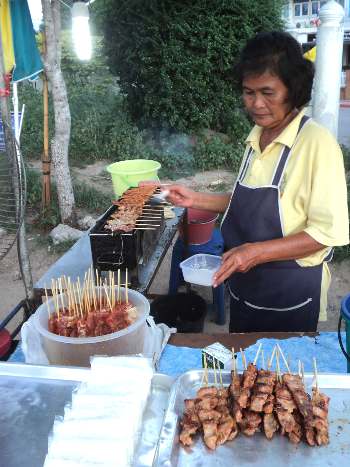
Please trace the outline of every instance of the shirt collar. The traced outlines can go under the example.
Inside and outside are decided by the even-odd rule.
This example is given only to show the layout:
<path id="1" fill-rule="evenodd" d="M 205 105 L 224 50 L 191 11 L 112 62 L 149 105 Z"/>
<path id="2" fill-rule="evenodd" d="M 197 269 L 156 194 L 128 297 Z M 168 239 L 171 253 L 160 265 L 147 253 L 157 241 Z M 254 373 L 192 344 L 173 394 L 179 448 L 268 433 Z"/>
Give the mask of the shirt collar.
<path id="1" fill-rule="evenodd" d="M 273 141 L 275 143 L 279 143 L 288 147 L 291 148 L 296 138 L 298 131 L 301 119 L 305 115 L 306 109 L 302 109 L 298 114 L 287 126 Z M 262 127 L 255 125 L 251 131 L 246 139 L 246 143 L 251 145 L 254 149 L 259 147 L 259 142 L 262 131 Z"/>

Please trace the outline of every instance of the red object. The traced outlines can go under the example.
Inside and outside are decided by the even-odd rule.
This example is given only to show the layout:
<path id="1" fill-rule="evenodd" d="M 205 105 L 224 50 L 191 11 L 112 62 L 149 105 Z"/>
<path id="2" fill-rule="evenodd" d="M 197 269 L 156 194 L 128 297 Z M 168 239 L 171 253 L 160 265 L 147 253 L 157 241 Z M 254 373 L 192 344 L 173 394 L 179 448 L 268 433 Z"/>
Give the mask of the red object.
<path id="1" fill-rule="evenodd" d="M 211 211 L 202 210 L 191 208 L 187 208 L 187 216 L 188 222 L 187 227 L 188 243 L 194 245 L 198 245 L 206 243 L 210 241 L 215 225 L 216 221 L 218 218 L 219 214 Z M 179 228 L 179 233 L 181 238 L 184 239 L 184 224 L 182 223 Z"/>
<path id="2" fill-rule="evenodd" d="M 10 88 L 11 78 L 11 74 L 5 74 L 4 77 L 5 88 L 0 88 L 0 97 L 6 97 L 10 96 Z"/>
<path id="3" fill-rule="evenodd" d="M 0 331 L 0 358 L 4 356 L 9 350 L 11 346 L 12 339 L 10 333 L 5 329 L 4 329 Z"/>

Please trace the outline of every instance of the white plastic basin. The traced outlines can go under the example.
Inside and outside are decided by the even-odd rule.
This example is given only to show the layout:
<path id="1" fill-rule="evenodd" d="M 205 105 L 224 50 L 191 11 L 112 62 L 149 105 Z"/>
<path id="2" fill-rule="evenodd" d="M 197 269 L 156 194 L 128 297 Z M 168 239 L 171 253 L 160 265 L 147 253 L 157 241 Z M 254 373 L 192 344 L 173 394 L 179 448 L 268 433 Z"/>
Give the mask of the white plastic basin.
<path id="1" fill-rule="evenodd" d="M 149 314 L 150 307 L 148 301 L 143 295 L 136 291 L 128 289 L 128 297 L 130 302 L 137 308 L 138 314 L 136 321 L 126 328 L 113 333 L 94 337 L 70 337 L 60 336 L 48 331 L 48 308 L 46 302 L 39 307 L 34 316 L 34 324 L 41 337 L 41 341 L 46 354 L 50 363 L 58 365 L 90 366 L 90 357 L 94 355 L 107 355 L 111 356 L 120 355 L 126 355 L 143 353 L 145 339 L 148 337 L 146 320 Z M 54 307 L 53 298 L 48 301 L 50 313 L 54 313 Z M 120 288 L 122 300 L 124 301 L 125 291 L 123 287 Z M 63 300 L 66 301 L 64 293 Z"/>
<path id="2" fill-rule="evenodd" d="M 211 255 L 207 254 L 196 254 L 187 259 L 180 263 L 180 265 L 185 281 L 191 283 L 199 285 L 208 286 L 212 286 L 213 282 L 213 277 L 215 273 L 220 267 L 222 260 L 220 256 Z"/>

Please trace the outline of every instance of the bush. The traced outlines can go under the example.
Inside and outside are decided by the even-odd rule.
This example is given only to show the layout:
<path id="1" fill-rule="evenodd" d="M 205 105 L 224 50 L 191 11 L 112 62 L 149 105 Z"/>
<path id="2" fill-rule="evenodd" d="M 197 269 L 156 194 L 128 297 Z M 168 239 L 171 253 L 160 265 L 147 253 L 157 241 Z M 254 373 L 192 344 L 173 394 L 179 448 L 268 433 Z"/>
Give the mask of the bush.
<path id="1" fill-rule="evenodd" d="M 199 0 L 185 0 L 180 2 L 171 0 L 137 0 L 130 2 L 123 0 L 103 0 L 92 5 L 92 10 L 95 14 L 95 22 L 104 35 L 106 53 L 111 70 L 118 78 L 121 89 L 125 94 L 129 105 L 129 109 L 136 122 L 142 122 L 146 126 L 153 124 L 158 127 L 166 125 L 181 131 L 197 130 L 203 128 L 207 128 L 226 133 L 236 125 L 236 110 L 239 106 L 237 93 L 232 84 L 232 65 L 245 41 L 259 31 L 282 28 L 282 0 L 266 0 L 262 2 L 254 2 L 254 8 L 250 0 L 222 0 L 210 3 Z"/>
<path id="2" fill-rule="evenodd" d="M 65 76 L 72 121 L 69 155 L 71 164 L 80 166 L 98 160 L 105 159 L 113 161 L 141 157 L 148 151 L 143 142 L 143 135 L 131 121 L 125 105 L 125 98 L 121 95 L 115 79 L 109 71 L 106 65 L 104 56 L 101 52 L 101 41 L 95 37 L 95 57 L 91 62 L 83 63 L 78 61 L 73 54 L 70 36 L 63 34 L 62 69 Z M 39 158 L 43 149 L 43 104 L 42 93 L 26 82 L 19 86 L 20 103 L 25 103 L 26 107 L 21 142 L 24 155 L 33 158 Z M 49 120 L 50 142 L 53 136 L 54 122 L 54 115 L 50 98 L 49 107 Z"/>
<path id="3" fill-rule="evenodd" d="M 244 151 L 244 143 L 238 143 L 235 144 L 223 142 L 221 137 L 217 136 L 213 136 L 209 141 L 202 137 L 198 142 L 195 148 L 194 155 L 196 167 L 201 170 L 206 170 L 223 167 L 230 169 L 234 172 L 238 171 Z"/>
<path id="4" fill-rule="evenodd" d="M 54 182 L 51 185 L 51 206 L 45 210 L 41 210 L 42 194 L 42 176 L 38 171 L 26 168 L 27 188 L 27 204 L 29 209 L 37 215 L 37 225 L 41 228 L 45 229 L 52 228 L 60 222 L 60 217 L 58 203 L 56 186 Z M 91 187 L 84 183 L 73 181 L 73 186 L 76 204 L 77 208 L 83 209 L 93 213 L 101 213 L 111 202 L 110 196 L 104 194 Z"/>

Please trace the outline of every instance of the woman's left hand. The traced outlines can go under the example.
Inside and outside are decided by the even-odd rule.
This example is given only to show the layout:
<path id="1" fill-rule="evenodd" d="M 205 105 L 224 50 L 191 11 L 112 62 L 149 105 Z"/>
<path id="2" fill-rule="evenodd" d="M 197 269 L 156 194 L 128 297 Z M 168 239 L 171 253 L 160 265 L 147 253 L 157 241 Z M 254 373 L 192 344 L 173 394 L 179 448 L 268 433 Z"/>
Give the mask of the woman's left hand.
<path id="1" fill-rule="evenodd" d="M 258 264 L 261 250 L 260 244 L 256 243 L 247 243 L 231 249 L 223 254 L 222 259 L 222 263 L 220 269 L 215 273 L 213 281 L 213 286 L 216 287 L 234 273 L 237 272 L 245 273 Z"/>

